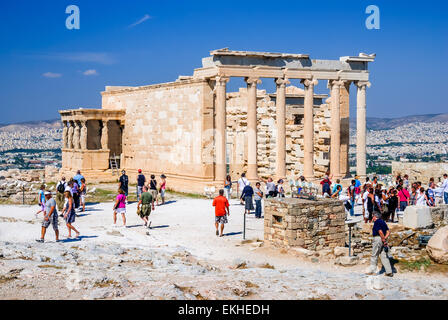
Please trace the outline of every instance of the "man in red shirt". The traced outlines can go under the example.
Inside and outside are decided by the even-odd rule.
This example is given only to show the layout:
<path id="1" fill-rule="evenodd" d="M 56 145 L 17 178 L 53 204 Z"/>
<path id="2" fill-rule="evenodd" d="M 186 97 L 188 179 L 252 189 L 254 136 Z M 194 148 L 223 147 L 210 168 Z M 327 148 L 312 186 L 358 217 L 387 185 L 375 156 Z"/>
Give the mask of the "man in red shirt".
<path id="1" fill-rule="evenodd" d="M 227 219 L 227 215 L 230 215 L 229 208 L 229 203 L 226 197 L 224 197 L 224 190 L 222 189 L 220 190 L 219 191 L 219 196 L 214 199 L 212 204 L 215 208 L 215 219 L 216 235 L 222 237 L 223 237 L 224 225 L 224 224 L 228 223 Z M 219 234 L 219 226 L 221 224 L 221 231 Z"/>

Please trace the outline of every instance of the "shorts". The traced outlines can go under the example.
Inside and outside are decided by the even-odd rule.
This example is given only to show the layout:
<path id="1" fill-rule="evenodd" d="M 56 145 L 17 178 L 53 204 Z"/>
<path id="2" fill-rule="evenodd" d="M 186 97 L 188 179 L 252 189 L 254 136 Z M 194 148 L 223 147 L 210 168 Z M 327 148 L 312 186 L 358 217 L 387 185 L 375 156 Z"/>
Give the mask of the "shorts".
<path id="1" fill-rule="evenodd" d="M 85 204 L 85 201 L 86 195 L 82 194 L 80 200 L 81 198 L 81 204 Z"/>
<path id="2" fill-rule="evenodd" d="M 225 216 L 215 216 L 215 223 L 222 224 L 227 224 L 228 222 L 227 215 L 223 215 Z"/>
<path id="3" fill-rule="evenodd" d="M 126 208 L 118 208 L 114 211 L 117 213 L 122 214 L 126 214 Z"/>
<path id="4" fill-rule="evenodd" d="M 54 231 L 58 231 L 58 217 L 57 212 L 53 212 L 52 216 L 47 220 L 43 219 L 42 226 L 43 227 L 47 229 L 50 225 L 51 224 L 54 230 Z"/>
<path id="5" fill-rule="evenodd" d="M 161 197 L 164 198 L 165 196 L 165 189 L 162 189 L 161 192 Z"/>
<path id="6" fill-rule="evenodd" d="M 157 199 L 158 191 L 153 189 L 151 189 L 150 192 L 152 196 L 154 201 Z"/>
<path id="7" fill-rule="evenodd" d="M 143 204 L 139 213 L 139 215 L 141 218 L 145 217 L 149 217 L 151 212 L 151 204 Z"/>

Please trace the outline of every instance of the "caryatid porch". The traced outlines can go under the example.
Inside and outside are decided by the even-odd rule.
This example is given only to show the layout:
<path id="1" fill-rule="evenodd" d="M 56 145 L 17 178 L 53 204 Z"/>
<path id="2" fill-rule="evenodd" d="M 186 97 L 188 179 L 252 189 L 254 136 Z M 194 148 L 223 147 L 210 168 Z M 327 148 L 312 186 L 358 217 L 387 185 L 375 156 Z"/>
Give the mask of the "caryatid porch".
<path id="1" fill-rule="evenodd" d="M 374 62 L 375 55 L 361 54 L 357 57 L 342 57 L 338 60 L 311 60 L 308 54 L 294 54 L 234 51 L 226 49 L 212 51 L 210 57 L 203 59 L 203 68 L 194 70 L 194 78 L 209 79 L 215 86 L 215 110 L 216 114 L 215 125 L 215 163 L 215 181 L 223 181 L 227 173 L 226 169 L 226 85 L 231 77 L 244 77 L 247 84 L 247 99 L 248 103 L 247 120 L 247 176 L 250 181 L 258 181 L 257 164 L 257 87 L 261 82 L 261 78 L 273 78 L 277 87 L 276 102 L 277 149 L 276 154 L 276 178 L 287 178 L 286 161 L 286 135 L 285 114 L 286 100 L 285 89 L 290 79 L 300 79 L 305 89 L 304 110 L 304 176 L 310 180 L 315 179 L 314 170 L 315 160 L 314 149 L 315 143 L 313 106 L 314 88 L 320 80 L 328 81 L 328 86 L 330 90 L 331 118 L 330 172 L 336 178 L 343 178 L 350 175 L 348 161 L 348 142 L 341 143 L 341 92 L 345 92 L 345 98 L 348 99 L 350 83 L 354 83 L 358 87 L 357 96 L 357 176 L 366 177 L 366 87 L 370 86 L 369 79 L 368 62 Z M 348 118 L 348 113 L 343 116 Z M 349 113 L 348 108 L 344 112 Z"/>
<path id="2" fill-rule="evenodd" d="M 63 147 L 62 168 L 69 171 L 83 170 L 90 171 L 94 170 L 97 173 L 109 169 L 109 160 L 111 156 L 121 156 L 122 150 L 122 133 L 124 126 L 124 122 L 125 110 L 91 109 L 76 109 L 74 110 L 66 110 L 60 111 L 61 119 L 63 123 Z"/>

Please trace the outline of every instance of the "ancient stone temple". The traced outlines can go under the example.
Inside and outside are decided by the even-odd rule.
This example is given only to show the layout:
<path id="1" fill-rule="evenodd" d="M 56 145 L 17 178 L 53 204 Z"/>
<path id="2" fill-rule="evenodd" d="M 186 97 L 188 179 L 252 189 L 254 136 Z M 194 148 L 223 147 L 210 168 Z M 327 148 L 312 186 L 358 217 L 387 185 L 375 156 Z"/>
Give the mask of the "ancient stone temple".
<path id="1" fill-rule="evenodd" d="M 334 60 L 316 60 L 305 54 L 295 54 L 221 50 L 211 51 L 210 56 L 202 60 L 202 67 L 194 70 L 193 76 L 181 76 L 174 82 L 138 87 L 107 87 L 102 94 L 102 108 L 59 111 L 64 124 L 63 139 L 64 143 L 62 172 L 69 175 L 79 168 L 89 180 L 104 181 L 117 179 L 112 174 L 110 158 L 119 157 L 118 165 L 132 175 L 140 169 L 147 173 L 166 174 L 173 189 L 190 192 L 203 192 L 204 187 L 213 185 L 221 187 L 226 175 L 231 174 L 233 179 L 244 171 L 251 182 L 270 176 L 277 178 L 289 178 L 303 175 L 311 180 L 321 178 L 329 168 L 335 177 L 345 178 L 350 175 L 348 161 L 349 133 L 349 91 L 352 83 L 357 90 L 357 175 L 366 176 L 366 87 L 370 86 L 368 64 L 376 59 L 374 55 L 347 56 Z M 229 94 L 226 87 L 230 77 L 243 77 L 248 87 Z M 277 91 L 270 93 L 259 89 L 260 81 L 274 81 Z M 319 81 L 327 81 L 329 94 L 315 94 L 314 89 Z M 299 79 L 304 89 L 289 85 L 291 79 Z"/>

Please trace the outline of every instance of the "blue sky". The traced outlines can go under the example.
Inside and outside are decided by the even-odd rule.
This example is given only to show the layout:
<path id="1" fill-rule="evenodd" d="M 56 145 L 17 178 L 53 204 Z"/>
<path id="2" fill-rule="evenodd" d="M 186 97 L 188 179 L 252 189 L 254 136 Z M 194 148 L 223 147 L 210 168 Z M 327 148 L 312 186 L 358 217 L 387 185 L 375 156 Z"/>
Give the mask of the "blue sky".
<path id="1" fill-rule="evenodd" d="M 448 5 L 443 1 L 428 1 L 416 3 L 409 1 L 366 1 L 358 0 L 336 1 L 197 1 L 90 0 L 50 1 L 15 0 L 0 2 L 0 103 L 2 111 L 1 123 L 59 118 L 56 110 L 79 107 L 94 108 L 101 106 L 100 93 L 106 85 L 142 85 L 172 81 L 180 75 L 192 75 L 193 69 L 201 66 L 201 58 L 209 55 L 209 50 L 227 47 L 231 49 L 299 53 L 305 53 L 316 59 L 337 59 L 341 56 L 356 55 L 361 52 L 378 54 L 376 61 L 370 65 L 372 87 L 367 91 L 367 115 L 373 117 L 392 117 L 405 115 L 448 112 L 445 98 L 448 49 Z M 65 27 L 66 7 L 73 4 L 81 9 L 81 30 L 69 30 Z M 381 30 L 369 30 L 365 27 L 366 7 L 373 4 L 380 8 Z M 235 90 L 244 82 L 235 78 L 229 85 L 229 90 Z M 329 93 L 322 80 L 317 89 L 318 93 Z M 265 79 L 262 87 L 273 91 L 272 81 Z M 351 105 L 354 112 L 357 97 L 352 93 Z"/>

